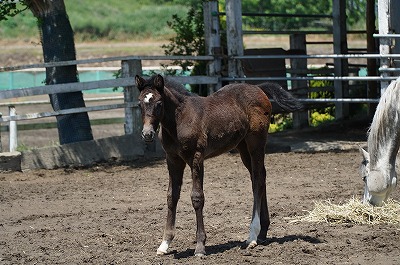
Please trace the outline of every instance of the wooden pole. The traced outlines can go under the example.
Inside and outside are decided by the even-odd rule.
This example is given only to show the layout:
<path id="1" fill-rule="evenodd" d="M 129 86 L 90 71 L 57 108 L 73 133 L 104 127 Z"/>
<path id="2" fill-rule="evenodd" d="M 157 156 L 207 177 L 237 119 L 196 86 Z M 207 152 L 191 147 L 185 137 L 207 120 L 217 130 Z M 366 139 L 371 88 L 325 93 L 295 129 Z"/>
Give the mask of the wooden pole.
<path id="1" fill-rule="evenodd" d="M 142 125 L 141 120 L 140 110 L 137 108 L 129 107 L 129 106 L 125 108 L 125 123 L 124 127 L 125 131 L 125 134 L 133 134 L 140 135 Z M 121 62 L 122 76 L 124 78 L 130 78 L 134 79 L 135 75 L 142 75 L 142 67 L 141 60 L 124 60 Z M 124 89 L 124 102 L 133 107 L 133 103 L 138 100 L 139 92 L 135 86 L 125 86 Z"/>
<path id="2" fill-rule="evenodd" d="M 227 38 L 228 60 L 228 77 L 242 77 L 243 73 L 240 60 L 233 59 L 232 57 L 237 56 L 243 56 L 244 52 L 243 53 L 242 23 L 242 19 L 241 0 L 226 0 L 226 4 L 225 8 L 226 10 Z"/>
<path id="3" fill-rule="evenodd" d="M 366 20 L 367 42 L 367 54 L 374 54 L 376 51 L 375 39 L 373 36 L 376 30 L 375 25 L 376 16 L 375 15 L 375 0 L 367 0 L 366 13 Z M 367 97 L 371 99 L 375 99 L 378 98 L 377 81 L 368 81 L 367 84 L 368 84 Z M 367 59 L 367 72 L 368 76 L 377 76 L 377 64 L 376 59 Z M 373 103 L 374 104 L 368 104 L 368 116 L 372 118 L 374 115 L 377 104 Z"/>
<path id="4" fill-rule="evenodd" d="M 346 14 L 346 0 L 333 0 L 333 28 L 334 50 L 334 54 L 348 54 L 347 41 Z M 343 59 L 338 58 L 334 60 L 334 70 L 335 76 L 348 76 L 348 59 Z M 348 94 L 348 84 L 346 81 L 334 80 L 335 94 L 335 98 L 346 98 Z M 348 104 L 340 103 L 335 103 L 335 119 L 342 119 L 348 116 Z"/>
<path id="5" fill-rule="evenodd" d="M 205 38 L 206 54 L 214 56 L 214 60 L 209 62 L 207 66 L 207 72 L 208 76 L 221 76 L 221 61 L 222 51 L 220 37 L 220 29 L 219 24 L 220 24 L 218 12 L 218 1 L 211 1 L 203 2 L 204 26 Z M 208 87 L 208 94 L 213 93 L 221 87 L 221 80 L 216 84 L 210 84 Z"/>
<path id="6" fill-rule="evenodd" d="M 290 49 L 297 51 L 297 53 L 306 55 L 306 34 L 291 34 L 290 37 Z M 293 112 L 293 127 L 296 129 L 300 129 L 308 126 L 308 111 L 307 110 L 303 111 Z M 291 59 L 290 62 L 292 70 L 302 70 L 306 73 L 307 71 L 307 59 Z M 308 83 L 306 79 L 301 81 L 292 81 L 291 86 L 293 90 L 299 89 L 306 90 L 308 87 Z M 293 77 L 306 76 L 306 74 L 297 74 L 292 74 Z M 307 93 L 305 90 L 301 97 L 307 97 Z"/>

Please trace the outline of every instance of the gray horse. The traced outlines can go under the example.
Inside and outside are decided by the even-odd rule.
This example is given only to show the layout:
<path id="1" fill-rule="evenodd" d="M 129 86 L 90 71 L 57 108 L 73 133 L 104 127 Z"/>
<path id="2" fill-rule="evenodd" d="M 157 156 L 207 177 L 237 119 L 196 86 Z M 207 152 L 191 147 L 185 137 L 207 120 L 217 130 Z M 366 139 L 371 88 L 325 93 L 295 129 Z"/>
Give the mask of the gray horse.
<path id="1" fill-rule="evenodd" d="M 368 152 L 361 148 L 361 152 L 363 159 L 361 166 L 361 175 L 365 184 L 364 189 L 363 202 L 371 204 L 375 206 L 381 206 L 388 198 L 396 186 L 397 182 L 396 165 L 396 158 L 400 145 L 400 78 L 390 84 L 381 98 L 377 107 L 369 132 L 367 144 L 368 144 Z"/>

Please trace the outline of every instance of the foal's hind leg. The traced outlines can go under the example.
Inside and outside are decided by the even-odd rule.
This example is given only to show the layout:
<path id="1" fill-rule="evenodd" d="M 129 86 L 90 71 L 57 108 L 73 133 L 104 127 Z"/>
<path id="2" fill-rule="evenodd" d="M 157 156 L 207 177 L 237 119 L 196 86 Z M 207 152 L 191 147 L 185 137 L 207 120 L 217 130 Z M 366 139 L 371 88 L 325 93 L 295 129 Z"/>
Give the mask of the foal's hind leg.
<path id="1" fill-rule="evenodd" d="M 268 207 L 267 203 L 266 192 L 262 192 L 261 200 L 260 215 L 260 223 L 261 229 L 256 239 L 260 242 L 264 242 L 266 239 L 267 233 L 269 226 L 270 223 Z M 252 183 L 254 182 L 253 179 L 252 162 L 250 154 L 247 145 L 245 141 L 243 141 L 236 147 L 239 152 L 243 163 L 248 170 L 250 174 Z M 265 178 L 264 177 L 264 181 L 260 181 L 262 186 L 261 189 L 266 190 Z M 254 210 L 253 212 L 253 217 L 254 215 Z M 266 175 L 265 173 L 263 174 Z M 265 167 L 264 170 L 265 171 Z"/>
<path id="2" fill-rule="evenodd" d="M 253 210 L 252 221 L 250 227 L 249 237 L 247 241 L 249 249 L 257 245 L 257 240 L 262 241 L 266 239 L 267 232 L 270 222 L 266 194 L 266 173 L 264 163 L 264 154 L 263 141 L 258 137 L 249 137 L 245 142 L 241 142 L 237 148 L 239 150 L 243 163 L 250 172 L 251 176 L 253 195 Z"/>
<path id="3" fill-rule="evenodd" d="M 186 164 L 180 157 L 167 155 L 167 163 L 169 174 L 169 184 L 167 196 L 167 203 L 168 209 L 166 225 L 165 225 L 162 243 L 157 250 L 157 254 L 160 255 L 167 254 L 169 246 L 175 235 L 176 212 L 178 200 L 179 200 L 180 196 L 181 189 L 184 170 Z"/>

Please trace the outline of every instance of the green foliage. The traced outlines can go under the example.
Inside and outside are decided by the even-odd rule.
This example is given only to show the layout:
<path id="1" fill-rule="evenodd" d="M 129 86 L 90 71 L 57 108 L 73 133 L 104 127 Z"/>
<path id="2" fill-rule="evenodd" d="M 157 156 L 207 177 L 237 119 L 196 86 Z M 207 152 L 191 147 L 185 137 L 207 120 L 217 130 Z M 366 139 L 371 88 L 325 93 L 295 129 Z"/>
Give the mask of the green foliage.
<path id="1" fill-rule="evenodd" d="M 331 121 L 335 119 L 334 114 L 335 116 L 335 106 L 330 106 L 326 107 L 316 108 L 310 110 L 310 125 L 315 127 L 320 125 L 323 123 Z M 319 80 L 310 80 L 309 87 L 312 88 L 321 88 L 321 91 L 309 93 L 309 98 L 315 99 L 322 98 L 328 99 L 330 98 L 334 98 L 334 92 L 328 89 L 333 87 L 333 81 Z"/>
<path id="2" fill-rule="evenodd" d="M 35 27 L 36 27 L 36 19 L 28 12 L 24 12 L 27 8 L 23 1 L 20 1 L 20 3 L 15 3 L 12 1 L 0 1 L 0 39 L 9 38 L 15 38 L 19 37 L 20 38 L 25 36 L 15 29 L 20 29 L 24 32 L 30 30 L 37 34 L 38 32 Z"/>
<path id="3" fill-rule="evenodd" d="M 11 1 L 0 1 L 0 21 L 7 20 L 10 18 L 8 17 L 13 17 L 18 14 L 27 9 L 27 7 L 24 3 L 23 1 L 13 1 L 9 0 Z"/>
<path id="4" fill-rule="evenodd" d="M 366 12 L 366 8 L 367 0 L 349 0 L 347 1 L 346 12 L 348 25 L 352 26 L 361 24 L 359 23 L 363 21 L 363 26 L 364 28 L 366 18 L 365 16 Z"/>
<path id="5" fill-rule="evenodd" d="M 317 92 L 313 92 L 309 93 L 309 98 L 314 99 L 319 99 L 317 98 L 325 99 L 329 99 L 334 98 L 334 92 L 327 89 L 334 87 L 333 86 L 333 81 L 319 80 L 310 80 L 309 85 L 310 88 L 322 88 L 322 90 Z M 330 107 L 316 108 L 311 111 L 314 111 L 322 113 L 329 113 L 330 115 L 334 115 L 335 111 L 335 107 L 333 106 L 328 106 Z"/>
<path id="6" fill-rule="evenodd" d="M 296 4 L 293 4 L 293 1 L 289 0 L 271 0 L 269 1 L 259 1 L 259 3 L 264 2 L 265 13 L 292 14 L 330 14 L 332 9 L 331 6 L 332 2 L 331 0 L 319 1 L 300 1 Z M 292 30 L 312 27 L 315 20 L 315 18 L 287 17 L 271 17 L 267 18 L 263 18 L 260 26 L 265 29 L 276 30 Z M 257 18 L 254 18 L 255 22 L 257 21 Z M 265 2 L 271 2 L 268 4 Z M 258 18 L 259 20 L 262 18 Z"/>
<path id="7" fill-rule="evenodd" d="M 181 17 L 176 14 L 172 15 L 172 21 L 167 22 L 168 26 L 177 34 L 168 40 L 171 42 L 167 45 L 161 45 L 165 50 L 166 55 L 205 55 L 204 32 L 203 12 L 199 5 L 194 5 L 196 6 L 191 7 L 185 17 Z M 193 66 L 195 63 L 188 61 L 174 61 L 172 65 L 177 65 L 181 66 L 184 71 L 187 71 L 189 67 Z"/>
<path id="8" fill-rule="evenodd" d="M 113 76 L 113 77 L 117 79 L 117 78 L 121 78 L 122 76 L 122 70 L 121 68 L 119 69 L 111 75 Z M 117 92 L 120 87 L 113 87 L 113 91 L 112 89 L 113 92 Z"/>
<path id="9" fill-rule="evenodd" d="M 328 113 L 320 113 L 316 111 L 315 111 L 311 113 L 310 121 L 310 125 L 314 127 L 316 127 L 322 124 L 327 122 L 332 121 L 336 118 Z"/>
<path id="10" fill-rule="evenodd" d="M 184 17 L 181 17 L 176 14 L 172 16 L 172 21 L 168 21 L 168 26 L 176 33 L 175 36 L 169 39 L 170 43 L 161 47 L 164 48 L 165 55 L 188 55 L 190 56 L 205 55 L 204 25 L 202 3 L 200 2 L 192 6 Z M 191 75 L 202 75 L 206 74 L 206 61 L 198 61 L 194 62 L 190 61 L 180 61 L 173 61 L 171 65 L 177 65 L 181 67 L 183 71 L 188 71 L 192 66 Z M 199 93 L 199 86 L 192 86 L 192 92 Z"/>
<path id="11" fill-rule="evenodd" d="M 292 115 L 286 114 L 275 114 L 277 115 L 273 115 L 273 119 L 271 122 L 269 129 L 269 133 L 273 133 L 282 131 L 288 129 L 293 128 L 293 120 L 291 116 Z"/>
<path id="12" fill-rule="evenodd" d="M 332 14 L 332 0 L 324 0 L 320 1 L 308 0 L 297 1 L 289 0 L 244 0 L 242 3 L 242 8 L 243 12 L 249 12 L 273 14 L 293 14 L 328 15 Z M 295 30 L 315 28 L 325 29 L 331 27 L 332 23 L 330 19 L 324 18 L 285 17 L 243 17 L 243 27 L 247 29 L 280 30 Z M 358 24 L 359 26 L 359 21 L 365 21 L 365 14 L 366 0 L 347 0 L 347 8 L 348 26 L 351 27 Z"/>

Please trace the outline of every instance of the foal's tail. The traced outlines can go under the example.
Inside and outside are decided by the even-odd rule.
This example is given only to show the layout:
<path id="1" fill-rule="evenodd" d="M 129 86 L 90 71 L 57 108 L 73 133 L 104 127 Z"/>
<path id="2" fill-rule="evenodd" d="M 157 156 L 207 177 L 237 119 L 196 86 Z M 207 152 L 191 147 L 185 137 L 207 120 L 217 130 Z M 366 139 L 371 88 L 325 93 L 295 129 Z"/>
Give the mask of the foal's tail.
<path id="1" fill-rule="evenodd" d="M 304 109 L 304 108 L 303 104 L 294 97 L 287 91 L 280 86 L 279 84 L 270 82 L 265 82 L 267 83 L 258 84 L 257 86 L 261 88 L 268 97 L 273 100 L 276 104 L 272 104 L 275 105 L 277 104 L 283 111 L 289 112 L 292 112 Z M 275 113 L 282 112 L 278 110 L 273 108 L 273 112 Z"/>

